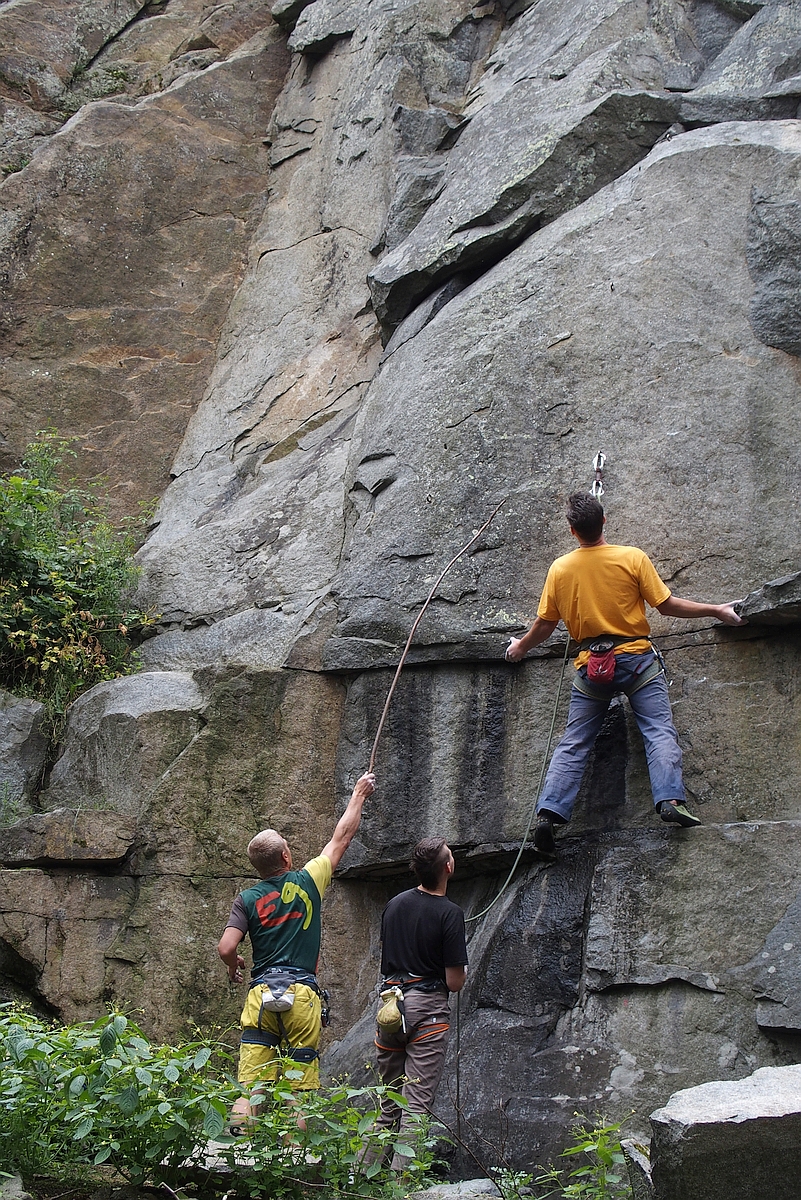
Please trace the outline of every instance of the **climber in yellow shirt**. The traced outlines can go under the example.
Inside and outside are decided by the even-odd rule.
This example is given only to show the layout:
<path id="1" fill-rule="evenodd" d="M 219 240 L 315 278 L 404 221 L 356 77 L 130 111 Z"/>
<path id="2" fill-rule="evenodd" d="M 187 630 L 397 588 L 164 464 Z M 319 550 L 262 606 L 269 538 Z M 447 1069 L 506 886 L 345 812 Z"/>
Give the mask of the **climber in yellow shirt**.
<path id="1" fill-rule="evenodd" d="M 579 547 L 554 561 L 549 570 L 534 623 L 522 638 L 511 638 L 505 657 L 514 663 L 550 636 L 561 618 L 579 647 L 566 730 L 553 755 L 538 802 L 534 844 L 541 853 L 552 856 L 555 851 L 554 825 L 570 821 L 586 764 L 614 693 L 623 692 L 628 696 L 644 742 L 655 808 L 663 821 L 685 827 L 699 825 L 701 820 L 686 809 L 682 770 L 682 755 L 674 725 L 663 668 L 651 645 L 645 602 L 664 615 L 685 618 L 711 616 L 732 627 L 743 623 L 731 604 L 699 603 L 674 597 L 642 549 L 608 544 L 604 533 L 605 515 L 599 500 L 586 493 L 574 493 L 568 499 L 567 520 Z"/>

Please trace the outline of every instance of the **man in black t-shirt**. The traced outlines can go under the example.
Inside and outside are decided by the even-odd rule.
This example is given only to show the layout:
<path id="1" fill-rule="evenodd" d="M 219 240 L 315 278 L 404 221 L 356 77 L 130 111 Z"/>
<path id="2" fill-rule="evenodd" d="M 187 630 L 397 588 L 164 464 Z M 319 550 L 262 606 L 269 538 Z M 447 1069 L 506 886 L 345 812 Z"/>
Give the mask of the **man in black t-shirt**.
<path id="1" fill-rule="evenodd" d="M 418 843 L 413 852 L 410 865 L 419 881 L 418 887 L 399 894 L 388 903 L 382 917 L 382 965 L 383 989 L 395 985 L 402 988 L 406 1028 L 391 1034 L 378 1025 L 376 1039 L 378 1071 L 384 1084 L 395 1087 L 405 1077 L 401 1091 L 409 1106 L 404 1110 L 385 1096 L 376 1128 L 402 1128 L 410 1123 L 407 1113 L 430 1113 L 442 1073 L 449 1034 L 449 994 L 461 990 L 466 979 L 467 963 L 464 914 L 460 908 L 446 898 L 447 887 L 454 868 L 454 858 L 444 838 L 429 838 Z M 403 1171 L 405 1159 L 396 1153 L 391 1164 L 394 1171 Z"/>

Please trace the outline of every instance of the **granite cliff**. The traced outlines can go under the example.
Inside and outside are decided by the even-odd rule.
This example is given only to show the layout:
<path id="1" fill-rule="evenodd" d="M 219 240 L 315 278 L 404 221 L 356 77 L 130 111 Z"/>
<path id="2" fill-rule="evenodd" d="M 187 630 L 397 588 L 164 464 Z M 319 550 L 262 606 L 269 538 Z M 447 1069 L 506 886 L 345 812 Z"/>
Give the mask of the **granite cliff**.
<path id="1" fill-rule="evenodd" d="M 106 475 L 119 513 L 158 494 L 160 506 L 141 554 L 141 600 L 162 614 L 135 676 L 98 686 L 75 703 L 58 759 L 48 768 L 36 704 L 3 694 L 0 704 L 0 764 L 6 819 L 0 855 L 0 962 L 6 989 L 67 1020 L 96 1015 L 110 1001 L 139 1011 L 157 1036 L 237 1018 L 213 946 L 246 870 L 245 843 L 264 824 L 283 829 L 299 857 L 318 851 L 367 757 L 390 679 L 409 628 L 438 572 L 504 496 L 507 501 L 484 538 L 449 574 L 421 626 L 378 753 L 379 788 L 326 905 L 322 973 L 336 1000 L 327 1069 L 359 1073 L 369 1053 L 381 905 L 401 885 L 410 842 L 441 831 L 458 855 L 452 895 L 473 915 L 497 895 L 527 825 L 556 698 L 564 643 L 559 633 L 517 669 L 501 661 L 506 638 L 531 618 L 549 561 L 568 548 L 562 501 L 593 480 L 593 457 L 603 450 L 609 540 L 642 544 L 677 595 L 719 601 L 747 596 L 742 630 L 656 618 L 699 831 L 670 831 L 654 820 L 641 744 L 625 704 L 613 704 L 556 866 L 525 855 L 509 889 L 471 929 L 469 981 L 460 1004 L 464 1117 L 527 1166 L 557 1152 L 574 1110 L 645 1117 L 678 1088 L 799 1061 L 801 900 L 799 500 L 801 375 L 801 8 L 790 0 L 285 0 L 240 2 L 12 0 L 0 5 L 1 464 L 11 466 L 35 431 L 48 424 L 78 438 L 81 475 Z"/>

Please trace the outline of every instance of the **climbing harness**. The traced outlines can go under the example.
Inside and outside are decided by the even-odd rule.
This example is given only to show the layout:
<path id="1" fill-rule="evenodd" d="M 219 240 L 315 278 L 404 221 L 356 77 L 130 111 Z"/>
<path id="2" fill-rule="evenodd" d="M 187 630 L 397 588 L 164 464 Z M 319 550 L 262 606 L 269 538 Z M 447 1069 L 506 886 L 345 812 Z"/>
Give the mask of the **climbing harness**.
<path id="1" fill-rule="evenodd" d="M 397 683 L 403 669 L 403 665 L 406 660 L 406 654 L 408 654 L 412 639 L 415 635 L 417 631 L 417 627 L 420 623 L 430 603 L 434 599 L 434 595 L 440 584 L 452 567 L 474 543 L 480 539 L 484 529 L 488 529 L 495 516 L 506 503 L 506 496 L 495 507 L 484 522 L 481 528 L 459 552 L 460 553 L 454 555 L 434 584 L 434 587 L 430 591 L 421 609 L 417 614 L 417 618 L 412 626 L 401 656 L 401 661 L 398 662 L 397 669 L 390 685 L 390 690 L 387 694 L 384 710 L 378 723 L 378 729 L 375 733 L 375 739 L 373 743 L 373 749 L 369 758 L 369 763 L 368 772 L 372 772 L 375 762 L 375 753 L 377 755 L 379 739 L 383 730 L 386 716 L 390 709 L 390 702 Z"/>
<path id="2" fill-rule="evenodd" d="M 251 980 L 251 989 L 261 987 L 261 999 L 256 1027 L 243 1028 L 240 1040 L 242 1044 L 255 1044 L 277 1049 L 285 1056 L 301 1063 L 310 1063 L 320 1056 L 318 1050 L 310 1047 L 293 1047 L 283 1022 L 282 1015 L 293 1007 L 295 996 L 294 985 L 300 983 L 314 991 L 321 998 L 321 1024 L 325 1027 L 330 1021 L 329 993 L 320 987 L 314 974 L 289 966 L 278 966 L 265 969 Z M 261 1026 L 265 1012 L 274 1013 L 278 1026 L 278 1035 Z M 287 1050 L 279 1049 L 284 1044 Z"/>
<path id="3" fill-rule="evenodd" d="M 656 658 L 645 667 L 627 686 L 623 687 L 613 684 L 594 683 L 588 677 L 584 678 L 581 673 L 577 672 L 572 685 L 578 692 L 595 699 L 607 699 L 610 695 L 610 686 L 616 691 L 624 693 L 629 698 L 658 676 L 664 673 L 664 665 Z"/>
<path id="4" fill-rule="evenodd" d="M 247 1028 L 242 1030 L 240 1041 L 242 1045 L 259 1045 L 278 1050 L 283 1057 L 290 1058 L 301 1063 L 309 1064 L 319 1057 L 319 1051 L 311 1047 L 292 1047 L 280 1013 L 276 1013 L 280 1033 L 275 1034 L 268 1030 L 264 1029 Z M 281 1050 L 282 1045 L 287 1048 Z"/>
<path id="5" fill-rule="evenodd" d="M 590 489 L 590 494 L 595 498 L 599 500 L 604 495 L 603 478 L 603 474 L 606 457 L 604 453 L 599 450 L 593 461 L 593 468 L 595 473 L 595 477 Z"/>
<path id="6" fill-rule="evenodd" d="M 447 991 L 443 978 L 436 976 L 424 976 L 414 975 L 404 972 L 396 972 L 382 980 L 380 996 L 381 1004 L 377 1016 L 377 1022 L 384 1032 L 393 1033 L 400 1031 L 407 1032 L 405 1017 L 404 999 L 407 992 L 414 990 L 429 993 Z"/>

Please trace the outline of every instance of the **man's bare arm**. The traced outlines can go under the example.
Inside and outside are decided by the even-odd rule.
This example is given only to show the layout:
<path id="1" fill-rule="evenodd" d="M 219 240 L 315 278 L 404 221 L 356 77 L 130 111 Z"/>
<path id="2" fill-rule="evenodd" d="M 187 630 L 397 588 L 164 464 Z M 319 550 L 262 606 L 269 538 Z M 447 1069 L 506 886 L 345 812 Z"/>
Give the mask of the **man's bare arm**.
<path id="1" fill-rule="evenodd" d="M 367 773 L 360 777 L 355 786 L 345 811 L 336 826 L 331 839 L 321 853 L 331 861 L 332 869 L 336 869 L 359 827 L 364 802 L 375 790 L 375 774 Z"/>
<path id="2" fill-rule="evenodd" d="M 727 625 L 735 626 L 747 623 L 744 619 L 738 616 L 733 607 L 733 603 L 715 605 L 695 602 L 671 596 L 656 608 L 662 615 L 688 619 L 707 616 L 715 618 Z"/>
<path id="3" fill-rule="evenodd" d="M 233 982 L 241 982 L 245 965 L 245 960 L 238 952 L 238 948 L 244 937 L 244 933 L 236 927 L 227 926 L 218 944 L 218 953 L 228 970 L 229 979 Z"/>
<path id="4" fill-rule="evenodd" d="M 445 967 L 445 981 L 449 992 L 457 992 L 461 990 L 466 980 L 467 970 L 466 966 L 461 965 L 459 966 Z"/>
<path id="5" fill-rule="evenodd" d="M 519 639 L 512 637 L 504 657 L 509 661 L 520 661 L 531 649 L 545 641 L 554 631 L 558 623 L 557 621 L 546 621 L 538 616 L 528 631 Z"/>

